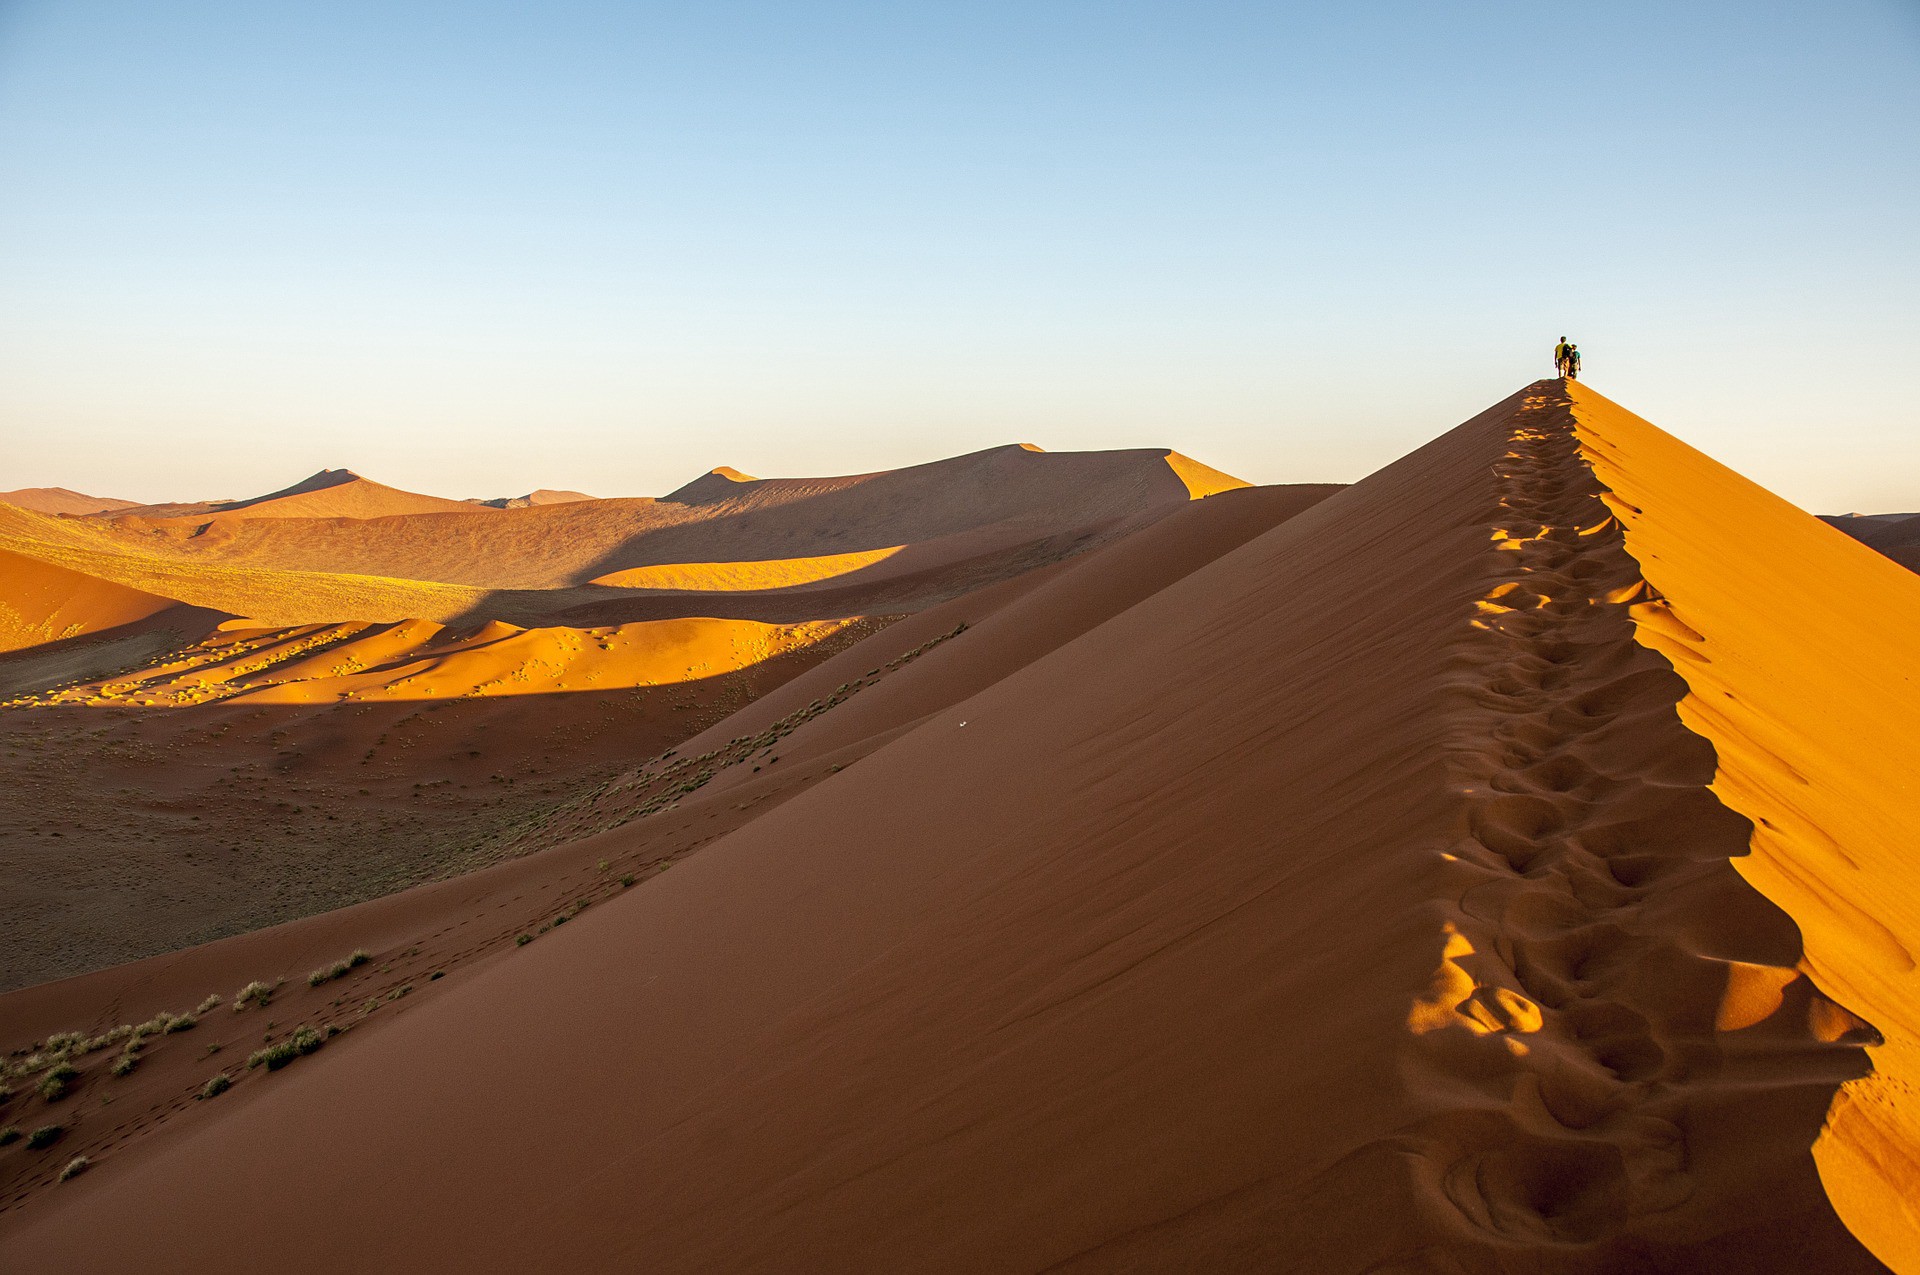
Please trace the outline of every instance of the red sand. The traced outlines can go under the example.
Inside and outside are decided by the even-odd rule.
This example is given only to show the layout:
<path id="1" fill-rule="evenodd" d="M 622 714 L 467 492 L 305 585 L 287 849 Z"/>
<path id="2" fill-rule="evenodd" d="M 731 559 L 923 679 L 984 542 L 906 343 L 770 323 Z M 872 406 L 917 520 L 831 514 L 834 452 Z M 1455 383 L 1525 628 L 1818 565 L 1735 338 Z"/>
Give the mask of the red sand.
<path id="1" fill-rule="evenodd" d="M 212 1011 L 213 1059 L 190 1032 L 132 1075 L 163 1120 L 91 1108 L 50 1162 L 98 1151 L 89 1173 L 54 1187 L 50 1167 L 9 1176 L 0 1258 L 19 1269 L 105 1269 L 178 1256 L 200 1269 L 749 1270 L 1873 1271 L 1882 1267 L 1841 1220 L 1899 1268 L 1905 1223 L 1868 1194 L 1883 1180 L 1814 1153 L 1831 1103 L 1869 1068 L 1870 1017 L 1911 1022 L 1912 984 L 1876 975 L 1875 955 L 1746 862 L 1763 761 L 1717 759 L 1697 653 L 1669 663 L 1670 635 L 1753 651 L 1711 666 L 1766 724 L 1767 675 L 1789 684 L 1819 648 L 1740 613 L 1694 520 L 1792 541 L 1765 592 L 1859 571 L 1867 551 L 1737 483 L 1707 493 L 1685 448 L 1580 388 L 1540 382 L 1361 484 L 1293 515 L 1231 494 L 1083 559 L 1003 583 L 891 627 L 568 812 L 586 838 L 487 872 L 263 933 L 0 998 L 20 1034 L 89 1029 L 257 977 L 294 979 L 266 1010 Z M 1897 827 L 1905 787 L 1866 785 L 1850 757 L 1904 730 L 1903 703 L 1836 680 L 1837 724 L 1794 745 L 1827 750 L 1838 812 Z M 277 1073 L 235 1066 L 266 1018 L 350 1029 Z M 1871 848 L 1851 897 L 1900 925 L 1915 873 Z M 306 989 L 298 975 L 357 944 L 377 952 L 357 981 Z M 1797 862 L 1793 830 L 1756 841 L 1751 864 Z M 234 1093 L 199 1104 L 189 1097 L 216 1065 L 241 1076 Z M 1871 582 L 1910 606 L 1920 583 L 1885 565 Z M 525 926 L 570 898 L 593 904 L 551 933 Z M 1911 628 L 1876 630 L 1878 642 L 1911 665 Z M 112 1091 L 95 1061 L 72 1104 Z"/>

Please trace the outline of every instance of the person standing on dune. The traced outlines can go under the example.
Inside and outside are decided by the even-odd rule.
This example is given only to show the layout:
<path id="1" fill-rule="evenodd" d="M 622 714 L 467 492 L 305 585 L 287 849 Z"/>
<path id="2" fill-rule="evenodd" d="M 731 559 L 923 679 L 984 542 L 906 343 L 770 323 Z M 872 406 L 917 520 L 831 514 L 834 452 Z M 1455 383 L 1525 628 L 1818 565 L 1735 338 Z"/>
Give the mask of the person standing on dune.
<path id="1" fill-rule="evenodd" d="M 1566 348 L 1564 359 L 1564 377 L 1569 380 L 1578 380 L 1581 357 L 1576 345 L 1568 344 Z"/>
<path id="2" fill-rule="evenodd" d="M 1564 376 L 1566 374 L 1567 354 L 1570 347 L 1565 336 L 1563 334 L 1554 348 L 1554 364 L 1557 374 Z"/>

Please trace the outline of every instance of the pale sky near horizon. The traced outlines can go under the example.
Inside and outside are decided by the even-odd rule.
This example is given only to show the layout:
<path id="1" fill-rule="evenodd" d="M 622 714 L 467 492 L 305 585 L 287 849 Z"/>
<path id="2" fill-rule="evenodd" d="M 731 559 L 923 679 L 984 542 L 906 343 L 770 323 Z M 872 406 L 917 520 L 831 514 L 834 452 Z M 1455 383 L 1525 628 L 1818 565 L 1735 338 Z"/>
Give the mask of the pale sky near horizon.
<path id="1" fill-rule="evenodd" d="M 859 473 L 1025 440 L 1052 450 L 1168 445 L 1255 482 L 1354 481 L 1542 375 L 1560 333 L 1580 342 L 1594 387 L 1796 502 L 1819 511 L 1920 509 L 1920 411 L 1907 384 L 1920 359 L 1920 0 L 1809 3 L 1313 4 L 1028 0 L 1024 3 L 236 3 L 0 0 L 0 489 L 54 484 L 139 500 L 245 497 L 335 466 L 434 495 L 496 496 L 555 486 L 605 495 L 659 494 L 720 463 L 763 475 Z"/>

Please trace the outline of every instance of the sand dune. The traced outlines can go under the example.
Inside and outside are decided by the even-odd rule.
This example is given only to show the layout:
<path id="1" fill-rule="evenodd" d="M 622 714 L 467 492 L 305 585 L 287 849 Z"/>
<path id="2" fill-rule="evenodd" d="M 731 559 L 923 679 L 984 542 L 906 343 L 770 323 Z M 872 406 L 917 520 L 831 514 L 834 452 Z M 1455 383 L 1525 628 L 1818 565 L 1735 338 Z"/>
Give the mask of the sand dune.
<path id="1" fill-rule="evenodd" d="M 428 496 L 388 487 L 344 469 L 321 471 L 291 486 L 262 496 L 239 500 L 177 505 L 137 506 L 112 512 L 114 521 L 136 519 L 165 527 L 203 529 L 213 524 L 248 519 L 323 518 L 365 519 L 438 512 L 468 513 L 475 507 L 468 502 Z"/>
<path id="2" fill-rule="evenodd" d="M 1679 711 L 1688 727 L 1711 742 L 1719 760 L 1712 791 L 1753 823 L 1751 853 L 1733 861 L 1744 877 L 1795 919 L 1805 944 L 1799 968 L 1872 1027 L 1841 1013 L 1815 1020 L 1822 1035 L 1867 1038 L 1875 1074 L 1850 1082 L 1839 1096 L 1815 1153 L 1826 1187 L 1847 1225 L 1897 1270 L 1920 1270 L 1920 953 L 1920 880 L 1911 839 L 1920 814 L 1911 739 L 1920 714 L 1915 635 L 1920 633 L 1920 579 L 1612 404 L 1584 385 L 1574 388 L 1581 440 L 1652 591 L 1634 609 L 1640 640 L 1666 657 L 1690 687 Z"/>
<path id="3" fill-rule="evenodd" d="M 582 492 L 542 488 L 522 496 L 494 498 L 467 502 L 497 508 L 522 508 L 541 505 L 571 503 L 591 500 L 595 498 Z"/>
<path id="4" fill-rule="evenodd" d="M 79 516 L 135 508 L 138 502 L 92 496 L 61 487 L 17 489 L 0 493 L 0 502 L 43 514 Z"/>
<path id="5" fill-rule="evenodd" d="M 749 561 L 669 564 L 632 568 L 595 578 L 591 583 L 611 587 L 703 591 L 736 591 L 786 588 L 840 577 L 886 560 L 906 547 L 897 545 L 865 551 L 812 557 Z"/>
<path id="6" fill-rule="evenodd" d="M 191 610 L 177 599 L 144 592 L 0 549 L 0 652 L 8 652 L 95 634 Z"/>
<path id="7" fill-rule="evenodd" d="M 0 505 L 0 577 L 45 604 L 13 628 L 19 651 L 0 655 L 0 734 L 6 737 L 9 785 L 33 797 L 0 813 L 0 987 L 51 977 L 334 906 L 489 861 L 528 843 L 532 819 L 633 765 L 633 756 L 679 742 L 885 624 L 1091 551 L 1196 503 L 1161 451 L 1044 458 L 990 493 L 1007 464 L 991 453 L 853 483 L 883 502 L 812 500 L 808 480 L 778 480 L 742 505 L 691 510 L 661 501 L 598 502 L 357 517 L 217 517 L 202 535 L 151 518 L 56 518 Z M 713 558 L 642 573 L 646 588 L 566 582 L 647 530 L 672 527 L 698 552 L 791 538 L 809 544 L 871 534 L 861 528 L 960 528 L 878 552 L 766 563 Z M 453 558 L 558 582 L 520 590 L 350 572 L 340 545 L 382 545 L 399 565 L 425 572 Z M 363 501 L 391 491 L 331 470 L 274 497 L 227 507 Z M 265 566 L 238 550 L 258 528 L 304 568 Z M 1297 509 L 1335 490 L 1309 486 L 1280 497 Z"/>
<path id="8" fill-rule="evenodd" d="M 267 628 L 231 620 L 201 640 L 171 652 L 163 660 L 104 679 L 72 684 L 16 704 L 43 707 L 121 703 L 149 708 L 213 704 L 323 704 L 393 701 L 432 701 L 492 696 L 529 696 L 671 685 L 725 675 L 827 641 L 850 624 L 846 620 L 775 626 L 740 620 L 687 618 L 587 629 L 555 628 L 523 629 L 496 620 L 466 632 L 424 620 Z"/>
<path id="9" fill-rule="evenodd" d="M 571 823 L 553 850 L 353 910 L 0 999 L 22 1035 L 105 1030 L 124 1004 L 183 1005 L 241 979 L 281 977 L 270 1036 L 301 1024 L 347 1029 L 283 1072 L 241 1070 L 233 1096 L 190 1101 L 217 1059 L 163 1040 L 125 1083 L 86 1061 L 76 1124 L 59 1154 L 0 1163 L 0 1258 L 22 1268 L 100 1268 L 182 1251 L 204 1269 L 336 1269 L 1866 1271 L 1904 1264 L 1902 1215 L 1874 1201 L 1899 1184 L 1867 1156 L 1906 1127 L 1863 1109 L 1902 1101 L 1897 1069 L 1862 1082 L 1871 1057 L 1900 1058 L 1858 1016 L 1903 1019 L 1913 992 L 1846 905 L 1897 931 L 1913 878 L 1871 839 L 1899 825 L 1901 781 L 1847 760 L 1904 729 L 1903 702 L 1835 673 L 1802 697 L 1807 636 L 1749 608 L 1920 586 L 1858 546 L 1698 464 L 1684 448 L 1586 391 L 1540 382 L 1351 489 L 1296 509 L 1268 493 L 1229 493 L 1091 553 L 993 584 L 891 626 L 549 819 Z M 1804 897 L 1770 879 L 1831 878 L 1812 827 L 1863 841 L 1857 880 Z M 195 1027 L 237 1054 L 258 1046 L 261 1010 Z M 378 950 L 364 971 L 309 989 L 300 974 L 359 945 Z M 1783 723 L 1831 693 L 1837 721 L 1777 752 Z M 51 1163 L 74 1150 L 98 1156 L 93 1172 L 53 1188 Z M 1909 629 L 1879 627 L 1887 670 L 1906 667 Z M 1747 822 L 1771 801 L 1792 817 L 1770 841 Z"/>

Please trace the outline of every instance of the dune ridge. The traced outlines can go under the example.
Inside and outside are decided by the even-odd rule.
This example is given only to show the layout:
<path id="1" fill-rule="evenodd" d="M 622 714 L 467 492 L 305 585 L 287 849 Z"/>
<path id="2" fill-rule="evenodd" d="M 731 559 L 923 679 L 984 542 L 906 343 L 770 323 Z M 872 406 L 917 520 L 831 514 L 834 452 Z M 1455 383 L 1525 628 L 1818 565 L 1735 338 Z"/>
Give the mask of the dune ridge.
<path id="1" fill-rule="evenodd" d="M 1650 587 L 1581 445 L 1564 386 L 1533 385 L 1385 470 L 1129 598 L 1093 583 L 1094 557 L 995 604 L 1029 625 L 968 627 L 901 666 L 899 625 L 814 669 L 809 719 L 768 740 L 774 697 L 711 729 L 758 740 L 741 761 L 643 816 L 499 870 L 519 882 L 562 864 L 587 907 L 517 946 L 497 920 L 469 966 L 376 1014 L 293 988 L 277 1013 L 349 1029 L 318 1055 L 180 1116 L 165 1137 L 123 1134 L 99 1169 L 52 1192 L 23 1180 L 0 1213 L 0 1257 L 24 1265 L 125 1262 L 178 1247 L 212 1270 L 247 1269 L 269 1245 L 284 1267 L 717 1270 L 1238 1269 L 1525 1271 L 1882 1270 L 1836 1216 L 1811 1152 L 1834 1092 L 1865 1070 L 1868 1031 L 1802 973 L 1795 921 L 1736 872 L 1748 827 L 1714 796 L 1715 749 L 1681 717 L 1690 684 L 1639 634 Z M 597 854 L 616 872 L 671 843 L 681 857 L 631 890 L 582 884 Z M 56 987 L 9 998 L 42 1023 L 59 1011 Z M 1008 667 L 1002 648 L 1033 623 L 1055 631 Z M 389 930 L 381 960 L 418 961 L 404 930 Z M 147 980 L 220 958 L 208 950 L 149 967 Z M 229 941 L 263 968 L 271 935 Z"/>

